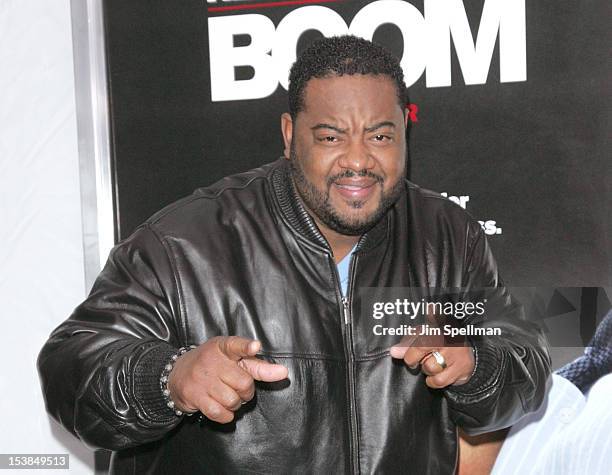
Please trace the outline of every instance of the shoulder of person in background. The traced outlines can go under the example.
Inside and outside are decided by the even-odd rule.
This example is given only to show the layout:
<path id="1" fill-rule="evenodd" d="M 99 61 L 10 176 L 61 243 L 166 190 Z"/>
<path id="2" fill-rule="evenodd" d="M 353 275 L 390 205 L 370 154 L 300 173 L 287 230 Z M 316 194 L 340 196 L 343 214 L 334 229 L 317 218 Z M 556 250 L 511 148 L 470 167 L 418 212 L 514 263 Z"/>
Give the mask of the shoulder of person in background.
<path id="1" fill-rule="evenodd" d="M 608 458 L 612 450 L 612 407 L 609 403 L 612 387 L 612 309 L 602 320 L 583 355 L 559 369 L 552 376 L 546 399 L 537 411 L 524 417 L 511 428 L 474 437 L 460 433 L 460 452 L 459 475 L 491 474 L 495 475 L 524 474 L 608 474 L 612 472 L 612 465 Z"/>

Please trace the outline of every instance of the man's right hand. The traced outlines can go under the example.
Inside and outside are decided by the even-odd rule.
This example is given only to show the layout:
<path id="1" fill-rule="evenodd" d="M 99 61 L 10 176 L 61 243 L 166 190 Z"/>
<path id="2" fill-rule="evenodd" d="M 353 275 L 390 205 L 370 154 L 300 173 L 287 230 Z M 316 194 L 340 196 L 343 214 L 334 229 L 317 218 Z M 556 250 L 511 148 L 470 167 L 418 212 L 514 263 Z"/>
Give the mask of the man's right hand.
<path id="1" fill-rule="evenodd" d="M 182 355 L 175 363 L 169 376 L 168 385 L 171 399 L 175 402 L 175 407 L 184 412 L 201 411 L 207 418 L 220 423 L 228 423 L 233 420 L 235 411 L 244 403 L 253 399 L 255 391 L 255 380 L 269 382 L 279 381 L 288 377 L 287 367 L 261 360 L 255 357 L 261 346 L 260 341 L 234 336 L 227 337 L 215 337 L 202 344 L 197 348 Z"/>

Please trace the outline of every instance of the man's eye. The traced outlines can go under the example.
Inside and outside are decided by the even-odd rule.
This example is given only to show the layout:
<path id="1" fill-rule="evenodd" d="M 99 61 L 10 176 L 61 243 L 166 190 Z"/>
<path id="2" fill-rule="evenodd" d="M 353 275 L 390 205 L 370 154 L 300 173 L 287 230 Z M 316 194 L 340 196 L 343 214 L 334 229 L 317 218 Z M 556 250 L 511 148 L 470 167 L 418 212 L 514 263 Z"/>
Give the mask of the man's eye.
<path id="1" fill-rule="evenodd" d="M 319 138 L 320 141 L 330 143 L 334 143 L 338 141 L 337 137 L 333 136 L 326 136 Z"/>
<path id="2" fill-rule="evenodd" d="M 382 134 L 378 134 L 373 137 L 374 140 L 378 142 L 385 142 L 391 140 L 391 137 L 387 135 Z"/>

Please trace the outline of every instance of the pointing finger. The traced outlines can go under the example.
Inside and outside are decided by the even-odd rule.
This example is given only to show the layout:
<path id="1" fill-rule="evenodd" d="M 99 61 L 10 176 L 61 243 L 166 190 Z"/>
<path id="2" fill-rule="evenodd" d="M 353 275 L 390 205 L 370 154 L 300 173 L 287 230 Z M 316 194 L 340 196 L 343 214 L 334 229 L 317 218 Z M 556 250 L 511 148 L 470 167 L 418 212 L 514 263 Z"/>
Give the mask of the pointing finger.
<path id="1" fill-rule="evenodd" d="M 288 370 L 285 366 L 271 363 L 255 358 L 250 358 L 246 359 L 242 359 L 238 364 L 254 378 L 255 380 L 267 382 L 273 382 L 280 381 L 287 378 L 288 374 Z"/>
<path id="2" fill-rule="evenodd" d="M 418 337 L 415 335 L 407 335 L 402 338 L 399 343 L 393 346 L 389 349 L 390 355 L 393 358 L 402 359 L 407 351 L 414 343 Z"/>
<path id="3" fill-rule="evenodd" d="M 406 352 L 407 352 L 408 348 L 407 346 L 394 346 L 389 349 L 390 355 L 393 358 L 399 359 L 403 359 Z"/>

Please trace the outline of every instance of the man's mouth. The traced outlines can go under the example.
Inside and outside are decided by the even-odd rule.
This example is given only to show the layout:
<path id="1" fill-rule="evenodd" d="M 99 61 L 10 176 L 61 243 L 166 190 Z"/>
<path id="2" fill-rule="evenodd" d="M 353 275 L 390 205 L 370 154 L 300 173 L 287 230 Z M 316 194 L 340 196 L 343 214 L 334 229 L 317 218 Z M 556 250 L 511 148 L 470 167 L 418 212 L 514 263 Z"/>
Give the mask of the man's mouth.
<path id="1" fill-rule="evenodd" d="M 375 186 L 378 182 L 378 180 L 367 177 L 362 178 L 342 178 L 334 181 L 333 185 L 340 195 L 347 199 L 354 200 L 366 200 L 374 192 Z"/>

